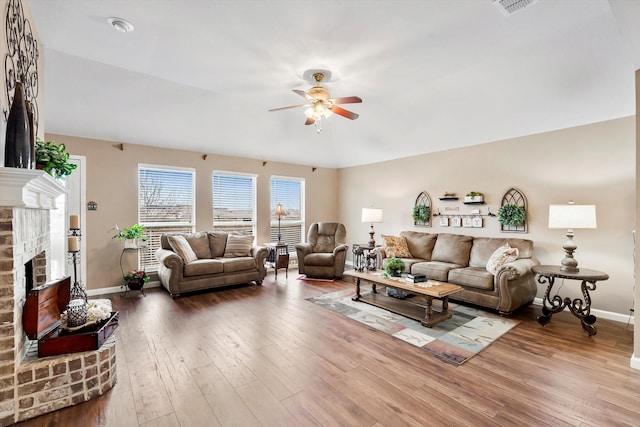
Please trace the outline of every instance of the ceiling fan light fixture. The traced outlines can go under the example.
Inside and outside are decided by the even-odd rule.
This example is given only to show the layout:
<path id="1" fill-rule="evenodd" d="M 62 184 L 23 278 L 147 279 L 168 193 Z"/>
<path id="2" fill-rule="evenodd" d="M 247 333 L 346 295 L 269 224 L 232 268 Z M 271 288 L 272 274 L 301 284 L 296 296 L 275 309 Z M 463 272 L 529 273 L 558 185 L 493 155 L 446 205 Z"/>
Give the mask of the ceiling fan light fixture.
<path id="1" fill-rule="evenodd" d="M 108 23 L 116 30 L 123 33 L 128 33 L 134 31 L 134 27 L 132 23 L 125 19 L 116 17 L 111 17 L 107 19 Z"/>

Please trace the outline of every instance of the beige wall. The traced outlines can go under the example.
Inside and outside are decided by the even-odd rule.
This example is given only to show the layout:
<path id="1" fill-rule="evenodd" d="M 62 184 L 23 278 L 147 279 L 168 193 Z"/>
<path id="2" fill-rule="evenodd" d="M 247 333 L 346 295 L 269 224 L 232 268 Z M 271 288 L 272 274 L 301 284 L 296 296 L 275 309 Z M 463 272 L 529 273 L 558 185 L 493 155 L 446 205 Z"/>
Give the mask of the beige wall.
<path id="1" fill-rule="evenodd" d="M 377 243 L 382 241 L 380 234 L 397 234 L 403 230 L 421 230 L 434 233 L 445 232 L 482 236 L 503 236 L 528 238 L 534 241 L 537 256 L 543 264 L 559 264 L 564 255 L 562 248 L 566 231 L 547 229 L 548 204 L 566 203 L 570 199 L 579 204 L 596 204 L 598 229 L 575 230 L 575 241 L 578 247 L 575 256 L 581 267 L 604 271 L 610 275 L 610 280 L 600 283 L 592 294 L 593 307 L 627 315 L 633 305 L 634 266 L 632 232 L 635 227 L 635 116 L 621 119 L 470 147 L 428 154 L 376 164 L 340 169 L 340 217 L 346 225 L 350 242 L 367 242 L 369 225 L 360 223 L 361 208 L 373 205 L 384 210 L 384 222 L 375 225 Z M 486 204 L 481 206 L 483 214 L 489 206 L 492 212 L 497 212 L 503 193 L 512 187 L 520 189 L 528 199 L 528 233 L 500 233 L 497 218 L 484 218 L 484 228 L 445 228 L 434 224 L 432 228 L 413 227 L 411 210 L 418 194 L 424 190 L 431 196 L 434 208 L 444 212 L 444 206 L 459 206 L 462 214 L 473 208 L 459 203 L 443 202 L 438 199 L 445 192 L 455 192 L 461 197 L 470 191 L 484 192 Z M 563 296 L 580 296 L 578 282 L 567 281 L 562 290 Z M 542 297 L 542 287 L 537 296 Z"/>
<path id="2" fill-rule="evenodd" d="M 46 134 L 46 140 L 54 140 L 58 143 L 65 143 L 70 154 L 86 156 L 87 160 L 87 201 L 95 201 L 98 205 L 97 211 L 82 211 L 86 216 L 87 230 L 82 230 L 87 246 L 87 289 L 96 289 L 120 285 L 121 275 L 119 262 L 122 249 L 122 242 L 111 238 L 115 232 L 110 231 L 116 223 L 121 227 L 127 227 L 137 222 L 137 165 L 142 164 L 194 168 L 196 175 L 196 230 L 211 230 L 213 221 L 211 183 L 211 172 L 217 170 L 257 175 L 257 191 L 258 195 L 257 210 L 258 217 L 257 232 L 257 243 L 269 242 L 270 179 L 272 175 L 301 178 L 305 179 L 305 190 L 306 224 L 322 220 L 338 220 L 338 174 L 336 169 L 318 168 L 314 171 L 311 167 L 272 162 L 263 165 L 261 160 L 231 157 L 209 154 L 206 160 L 202 160 L 202 153 L 164 149 L 148 146 L 125 144 L 123 152 L 119 148 L 119 143 L 51 134 Z M 133 268 L 132 263 L 125 263 L 126 268 Z"/>

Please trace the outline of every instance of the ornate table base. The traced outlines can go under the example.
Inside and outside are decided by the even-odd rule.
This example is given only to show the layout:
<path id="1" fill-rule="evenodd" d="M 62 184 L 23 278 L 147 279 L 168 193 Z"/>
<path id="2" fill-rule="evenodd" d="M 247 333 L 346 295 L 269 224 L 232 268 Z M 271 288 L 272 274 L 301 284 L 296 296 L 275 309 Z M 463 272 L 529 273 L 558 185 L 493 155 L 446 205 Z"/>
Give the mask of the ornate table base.
<path id="1" fill-rule="evenodd" d="M 596 335 L 597 331 L 595 325 L 596 317 L 590 313 L 591 301 L 589 291 L 595 291 L 597 280 L 607 280 L 609 275 L 592 270 L 581 269 L 577 272 L 573 273 L 562 271 L 560 267 L 554 266 L 535 266 L 532 270 L 538 275 L 537 280 L 540 284 L 547 284 L 543 299 L 542 315 L 537 317 L 537 321 L 543 326 L 550 322 L 552 315 L 561 311 L 567 306 L 572 314 L 580 320 L 583 330 L 590 336 Z M 557 294 L 552 297 L 551 293 L 556 278 L 580 280 L 583 299 L 577 298 L 572 300 L 568 297 L 563 298 Z"/>

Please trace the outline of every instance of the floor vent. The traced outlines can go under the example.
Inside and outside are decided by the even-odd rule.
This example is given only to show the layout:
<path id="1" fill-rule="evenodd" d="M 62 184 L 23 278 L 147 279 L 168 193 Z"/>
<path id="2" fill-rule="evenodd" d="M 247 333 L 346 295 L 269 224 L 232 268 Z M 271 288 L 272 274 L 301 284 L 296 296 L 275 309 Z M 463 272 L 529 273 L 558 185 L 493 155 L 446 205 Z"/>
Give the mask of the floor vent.
<path id="1" fill-rule="evenodd" d="M 539 0 L 494 0 L 494 4 L 506 17 L 537 2 Z"/>

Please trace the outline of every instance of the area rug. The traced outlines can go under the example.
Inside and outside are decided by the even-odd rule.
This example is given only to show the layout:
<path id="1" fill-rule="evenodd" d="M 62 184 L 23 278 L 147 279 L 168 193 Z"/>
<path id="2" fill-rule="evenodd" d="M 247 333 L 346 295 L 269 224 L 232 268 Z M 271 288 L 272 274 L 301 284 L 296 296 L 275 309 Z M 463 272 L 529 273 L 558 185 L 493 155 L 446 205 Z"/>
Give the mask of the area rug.
<path id="1" fill-rule="evenodd" d="M 331 283 L 335 282 L 335 279 L 327 279 L 313 278 L 309 278 L 305 276 L 307 275 L 301 275 L 296 279 L 300 280 L 312 282 L 327 282 Z"/>
<path id="2" fill-rule="evenodd" d="M 348 289 L 306 299 L 309 301 L 417 347 L 421 348 L 445 361 L 455 365 L 461 365 L 487 347 L 501 336 L 517 325 L 519 321 L 502 317 L 479 309 L 449 302 L 449 310 L 453 312 L 452 318 L 441 322 L 430 328 L 422 326 L 420 322 L 401 316 L 363 302 L 356 302 L 351 299 L 355 294 L 355 289 Z M 361 288 L 361 294 L 368 293 L 371 289 Z"/>

